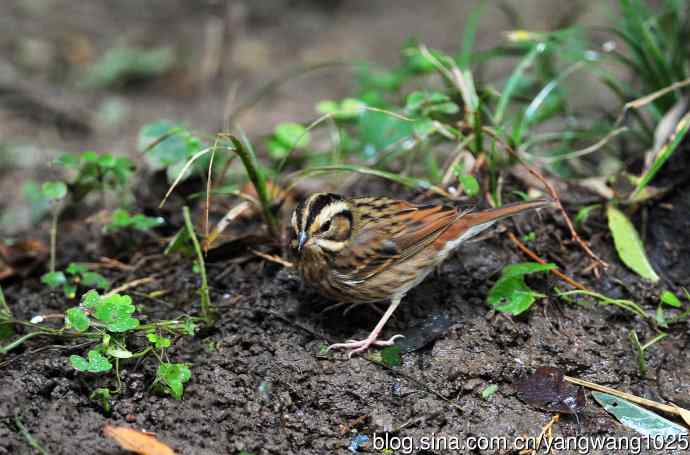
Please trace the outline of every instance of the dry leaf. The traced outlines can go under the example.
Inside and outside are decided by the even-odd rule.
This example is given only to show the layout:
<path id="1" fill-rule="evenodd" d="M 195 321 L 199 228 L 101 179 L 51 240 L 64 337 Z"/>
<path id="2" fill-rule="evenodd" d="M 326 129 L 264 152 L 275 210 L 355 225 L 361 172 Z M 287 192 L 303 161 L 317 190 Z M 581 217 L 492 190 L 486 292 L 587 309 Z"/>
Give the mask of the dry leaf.
<path id="1" fill-rule="evenodd" d="M 23 277 L 27 276 L 44 263 L 48 253 L 48 249 L 44 243 L 39 240 L 34 240 L 28 239 L 9 244 L 0 241 L 0 280 L 11 277 L 17 274 Z"/>
<path id="2" fill-rule="evenodd" d="M 677 411 L 688 427 L 690 427 L 690 411 L 689 411 L 674 404 L 671 405 L 677 410 Z"/>
<path id="3" fill-rule="evenodd" d="M 166 445 L 158 441 L 153 435 L 146 433 L 127 427 L 117 427 L 109 425 L 105 425 L 103 432 L 106 436 L 113 439 L 124 449 L 143 455 L 175 455 L 175 452 Z"/>

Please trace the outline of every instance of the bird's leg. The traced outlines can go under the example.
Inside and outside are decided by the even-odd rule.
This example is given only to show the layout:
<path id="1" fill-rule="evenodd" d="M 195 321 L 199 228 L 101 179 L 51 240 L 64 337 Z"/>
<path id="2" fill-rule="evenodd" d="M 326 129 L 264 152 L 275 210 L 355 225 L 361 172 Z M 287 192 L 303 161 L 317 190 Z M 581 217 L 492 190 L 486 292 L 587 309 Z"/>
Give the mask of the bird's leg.
<path id="1" fill-rule="evenodd" d="M 394 340 L 404 336 L 399 334 L 394 336 L 387 340 L 378 340 L 379 335 L 388 320 L 394 312 L 399 304 L 401 299 L 400 297 L 395 297 L 380 320 L 367 338 L 363 340 L 348 340 L 347 342 L 334 344 L 328 347 L 327 350 L 338 349 L 351 349 L 348 353 L 348 359 L 354 354 L 366 351 L 371 346 L 389 346 L 394 344 Z"/>

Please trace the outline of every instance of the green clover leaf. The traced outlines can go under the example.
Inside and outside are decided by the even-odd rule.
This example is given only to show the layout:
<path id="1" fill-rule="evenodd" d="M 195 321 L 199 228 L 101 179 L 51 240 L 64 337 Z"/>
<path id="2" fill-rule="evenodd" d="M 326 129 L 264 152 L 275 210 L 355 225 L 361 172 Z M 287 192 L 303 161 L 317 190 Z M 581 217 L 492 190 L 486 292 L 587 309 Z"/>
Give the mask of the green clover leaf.
<path id="1" fill-rule="evenodd" d="M 181 400 L 184 388 L 183 384 L 189 381 L 191 377 L 191 372 L 186 364 L 178 363 L 168 363 L 164 362 L 159 365 L 156 376 L 158 380 L 167 386 L 167 391 L 176 399 Z"/>
<path id="2" fill-rule="evenodd" d="M 104 277 L 98 273 L 89 271 L 82 274 L 82 285 L 89 287 L 94 287 L 100 289 L 108 289 L 110 286 L 110 282 Z"/>
<path id="3" fill-rule="evenodd" d="M 79 371 L 96 373 L 108 371 L 112 369 L 112 364 L 99 351 L 91 350 L 88 354 L 88 360 L 83 357 L 76 355 L 71 355 L 69 359 L 73 367 Z"/>
<path id="4" fill-rule="evenodd" d="M 68 266 L 66 270 L 67 273 L 74 275 L 80 275 L 86 272 L 88 272 L 88 267 L 84 264 L 79 263 L 75 263 L 71 262 Z"/>
<path id="5" fill-rule="evenodd" d="M 85 308 L 90 309 L 94 308 L 96 304 L 100 301 L 100 297 L 97 291 L 92 289 L 82 296 L 82 301 L 81 305 Z"/>
<path id="6" fill-rule="evenodd" d="M 44 274 L 41 278 L 41 283 L 45 284 L 51 288 L 55 288 L 59 287 L 63 285 L 68 281 L 64 273 L 60 271 L 51 272 Z"/>
<path id="7" fill-rule="evenodd" d="M 60 181 L 56 181 L 52 182 L 47 182 L 43 183 L 42 187 L 42 191 L 45 197 L 51 200 L 58 200 L 62 199 L 66 196 L 67 192 L 67 187 L 65 183 Z"/>
<path id="8" fill-rule="evenodd" d="M 75 307 L 67 310 L 66 313 L 66 318 L 67 326 L 73 328 L 79 332 L 83 332 L 87 330 L 90 325 L 90 321 L 88 317 L 84 311 L 81 308 Z"/>
<path id="9" fill-rule="evenodd" d="M 137 328 L 140 321 L 130 315 L 136 310 L 130 297 L 116 294 L 113 295 L 101 297 L 94 307 L 93 317 L 104 323 L 107 329 L 112 332 L 125 332 Z"/>
<path id="10" fill-rule="evenodd" d="M 498 311 L 518 315 L 528 310 L 535 301 L 537 297 L 544 297 L 544 295 L 530 289 L 526 284 L 524 280 L 524 275 L 531 273 L 550 270 L 556 267 L 555 264 L 523 263 L 509 265 L 504 268 L 501 276 L 489 292 L 487 302 Z"/>
<path id="11" fill-rule="evenodd" d="M 161 349 L 165 348 L 170 347 L 172 343 L 171 339 L 157 334 L 154 332 L 150 332 L 146 334 L 148 340 L 153 343 L 156 349 Z"/>

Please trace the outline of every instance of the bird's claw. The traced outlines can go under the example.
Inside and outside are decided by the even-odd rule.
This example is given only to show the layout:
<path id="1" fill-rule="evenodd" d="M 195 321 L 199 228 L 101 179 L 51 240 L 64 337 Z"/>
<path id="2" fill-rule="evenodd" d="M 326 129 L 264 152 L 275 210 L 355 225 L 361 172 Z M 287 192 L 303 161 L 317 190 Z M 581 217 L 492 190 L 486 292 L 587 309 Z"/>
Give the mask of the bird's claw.
<path id="1" fill-rule="evenodd" d="M 363 352 L 372 346 L 384 347 L 393 345 L 395 340 L 399 338 L 404 338 L 404 336 L 400 334 L 396 334 L 387 340 L 379 340 L 374 336 L 370 336 L 366 339 L 362 340 L 348 340 L 343 343 L 338 343 L 328 346 L 326 350 L 327 351 L 338 349 L 351 349 L 348 353 L 348 359 L 350 359 L 353 354 Z"/>

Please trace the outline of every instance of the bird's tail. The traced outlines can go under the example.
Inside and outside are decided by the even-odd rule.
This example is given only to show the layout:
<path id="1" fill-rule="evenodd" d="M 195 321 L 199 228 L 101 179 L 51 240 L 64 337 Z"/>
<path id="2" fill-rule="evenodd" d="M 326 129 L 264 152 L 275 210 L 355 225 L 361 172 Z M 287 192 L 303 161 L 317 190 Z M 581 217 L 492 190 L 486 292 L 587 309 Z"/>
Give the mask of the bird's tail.
<path id="1" fill-rule="evenodd" d="M 523 202 L 519 202 L 506 205 L 502 207 L 489 209 L 475 212 L 469 212 L 462 215 L 461 219 L 472 224 L 480 225 L 489 222 L 494 222 L 527 211 L 551 206 L 555 205 L 553 201 L 548 199 L 538 199 L 533 201 Z"/>
<path id="2" fill-rule="evenodd" d="M 530 210 L 553 206 L 555 201 L 547 199 L 538 199 L 533 201 L 513 203 L 502 207 L 473 212 L 466 212 L 460 215 L 457 219 L 442 236 L 447 241 L 451 241 L 455 244 L 459 244 L 477 235 L 492 225 L 499 220 Z"/>

